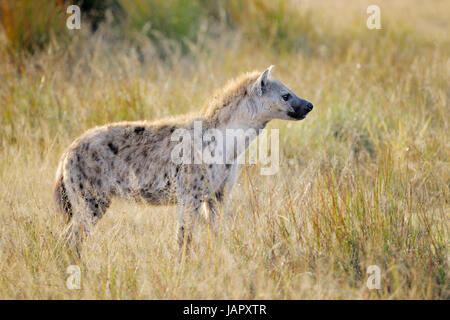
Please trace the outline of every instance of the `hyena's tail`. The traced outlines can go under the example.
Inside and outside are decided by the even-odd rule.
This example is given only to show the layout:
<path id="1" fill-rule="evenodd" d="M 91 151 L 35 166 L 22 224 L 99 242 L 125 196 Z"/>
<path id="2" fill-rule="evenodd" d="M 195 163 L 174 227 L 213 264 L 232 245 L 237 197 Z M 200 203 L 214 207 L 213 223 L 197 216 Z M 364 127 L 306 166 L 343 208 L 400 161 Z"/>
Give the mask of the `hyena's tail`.
<path id="1" fill-rule="evenodd" d="M 54 189 L 54 197 L 57 209 L 59 212 L 63 213 L 66 222 L 70 221 L 72 217 L 72 206 L 69 200 L 67 193 L 66 188 L 63 181 L 63 177 L 62 173 L 58 173 L 58 175 L 56 183 Z"/>

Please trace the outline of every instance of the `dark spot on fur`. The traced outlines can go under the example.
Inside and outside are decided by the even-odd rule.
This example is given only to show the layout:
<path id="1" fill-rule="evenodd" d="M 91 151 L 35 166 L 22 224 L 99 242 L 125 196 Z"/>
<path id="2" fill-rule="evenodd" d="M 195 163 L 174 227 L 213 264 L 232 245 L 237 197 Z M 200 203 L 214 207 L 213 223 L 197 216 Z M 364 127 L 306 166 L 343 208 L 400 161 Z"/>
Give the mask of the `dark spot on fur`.
<path id="1" fill-rule="evenodd" d="M 78 168 L 78 169 L 80 172 L 82 177 L 85 178 L 86 178 L 86 175 L 84 171 L 80 165 Z M 79 175 L 79 180 L 81 180 L 81 178 Z"/>
<path id="2" fill-rule="evenodd" d="M 231 164 L 226 164 L 226 168 L 229 169 L 231 166 Z"/>
<path id="3" fill-rule="evenodd" d="M 102 186 L 102 182 L 99 178 L 97 181 L 97 184 L 100 188 Z"/>
<path id="4" fill-rule="evenodd" d="M 138 134 L 142 134 L 145 130 L 145 128 L 143 127 L 136 127 L 134 130 L 135 133 Z"/>
<path id="5" fill-rule="evenodd" d="M 82 188 L 84 187 L 82 183 L 79 184 L 80 189 L 84 189 Z"/>
<path id="6" fill-rule="evenodd" d="M 212 164 L 208 164 L 210 165 L 207 167 L 212 168 Z"/>
<path id="7" fill-rule="evenodd" d="M 219 191 L 217 192 L 215 192 L 215 196 L 217 200 L 218 201 L 220 202 L 221 201 L 223 197 L 223 193 Z"/>
<path id="8" fill-rule="evenodd" d="M 160 200 L 157 194 L 155 194 L 146 189 L 142 189 L 144 190 L 139 190 L 139 195 L 145 200 L 151 203 L 159 203 Z"/>
<path id="9" fill-rule="evenodd" d="M 132 161 L 131 160 L 131 155 L 128 155 L 125 160 L 128 162 Z"/>
<path id="10" fill-rule="evenodd" d="M 111 151 L 115 154 L 119 153 L 118 152 L 118 148 L 111 142 L 107 144 L 109 145 L 108 146 Z"/>
<path id="11" fill-rule="evenodd" d="M 99 161 L 99 159 L 98 155 L 96 151 L 93 151 L 91 155 L 92 159 L 95 161 Z"/>
<path id="12" fill-rule="evenodd" d="M 145 149 L 142 154 L 144 156 L 142 157 L 147 157 L 147 152 Z"/>
<path id="13" fill-rule="evenodd" d="M 83 151 L 87 151 L 89 148 L 90 144 L 87 142 L 88 143 L 83 143 L 82 147 Z"/>

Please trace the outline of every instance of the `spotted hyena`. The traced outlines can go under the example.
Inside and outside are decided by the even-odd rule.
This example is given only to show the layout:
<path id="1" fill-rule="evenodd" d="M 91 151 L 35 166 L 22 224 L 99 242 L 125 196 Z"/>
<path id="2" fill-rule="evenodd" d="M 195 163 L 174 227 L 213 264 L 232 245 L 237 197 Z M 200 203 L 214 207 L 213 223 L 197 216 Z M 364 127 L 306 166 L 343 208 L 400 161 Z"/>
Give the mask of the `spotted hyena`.
<path id="1" fill-rule="evenodd" d="M 210 222 L 214 225 L 218 212 L 235 181 L 238 167 L 235 160 L 248 146 L 258 133 L 271 119 L 303 120 L 314 106 L 309 102 L 300 98 L 279 81 L 269 78 L 272 66 L 263 72 L 251 72 L 229 82 L 212 100 L 202 112 L 196 115 L 153 121 L 119 122 L 91 129 L 74 141 L 62 156 L 56 176 L 55 197 L 58 208 L 70 222 L 69 239 L 76 242 L 84 235 L 88 235 L 98 220 L 105 214 L 113 197 L 133 199 L 155 205 L 169 205 L 173 204 L 178 206 L 178 226 L 177 236 L 180 244 L 189 239 L 196 218 L 204 202 L 208 210 Z M 182 149 L 178 149 L 182 140 L 186 139 L 186 133 L 192 137 L 196 124 L 201 123 L 201 135 L 212 129 L 222 133 L 227 129 L 254 129 L 255 134 L 246 137 L 244 145 L 239 147 L 228 142 L 220 143 L 212 138 L 207 142 L 203 139 L 199 146 L 189 141 L 183 141 L 192 153 L 187 159 Z M 211 163 L 191 161 L 197 152 L 209 151 L 213 157 L 217 155 L 224 160 Z M 183 161 L 177 158 L 178 154 Z"/>

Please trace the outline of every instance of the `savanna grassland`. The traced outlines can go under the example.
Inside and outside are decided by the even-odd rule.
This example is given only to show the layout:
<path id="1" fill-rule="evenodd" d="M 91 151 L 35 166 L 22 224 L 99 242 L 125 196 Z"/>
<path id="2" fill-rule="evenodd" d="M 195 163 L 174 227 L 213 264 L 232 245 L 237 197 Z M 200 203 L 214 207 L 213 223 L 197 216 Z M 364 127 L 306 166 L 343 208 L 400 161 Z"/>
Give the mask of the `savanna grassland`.
<path id="1" fill-rule="evenodd" d="M 0 299 L 416 299 L 449 299 L 449 189 L 450 183 L 449 140 L 450 1 L 422 1 L 259 1 L 110 1 L 91 15 L 82 15 L 82 30 L 67 30 L 64 1 L 1 1 L 0 11 Z M 274 63 L 273 77 L 281 80 L 300 96 L 314 103 L 314 111 L 302 122 L 272 121 L 268 127 L 280 129 L 280 170 L 273 176 L 259 175 L 260 165 L 244 165 L 226 210 L 233 214 L 233 222 L 218 235 L 206 228 L 197 230 L 189 258 L 180 262 L 176 237 L 176 207 L 152 207 L 116 200 L 91 237 L 85 242 L 80 260 L 62 244 L 63 219 L 54 209 L 52 191 L 57 163 L 64 149 L 79 135 L 92 126 L 123 120 L 153 119 L 199 110 L 227 80 L 249 70 L 262 70 Z M 81 290 L 66 289 L 66 267 L 76 264 L 82 271 Z M 382 30 L 369 30 L 366 26 L 368 4 L 380 5 Z M 381 290 L 369 290 L 366 286 L 369 265 L 377 265 L 381 271 Z"/>

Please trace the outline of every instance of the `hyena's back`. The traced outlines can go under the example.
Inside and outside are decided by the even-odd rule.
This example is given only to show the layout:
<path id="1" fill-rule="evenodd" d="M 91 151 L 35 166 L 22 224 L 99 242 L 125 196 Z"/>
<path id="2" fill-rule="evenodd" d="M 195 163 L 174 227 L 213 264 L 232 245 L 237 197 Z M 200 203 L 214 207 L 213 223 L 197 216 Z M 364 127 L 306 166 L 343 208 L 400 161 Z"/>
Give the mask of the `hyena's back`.
<path id="1" fill-rule="evenodd" d="M 123 196 L 143 199 L 153 204 L 168 204 L 173 203 L 171 180 L 174 174 L 175 167 L 170 165 L 170 157 L 172 146 L 170 139 L 171 134 L 175 129 L 175 124 L 170 122 L 157 124 L 142 122 L 121 122 L 90 130 L 76 140 L 72 144 L 63 155 L 59 165 L 54 193 L 57 208 L 70 219 L 74 213 L 74 207 L 95 217 L 100 217 L 108 207 L 112 196 Z"/>

